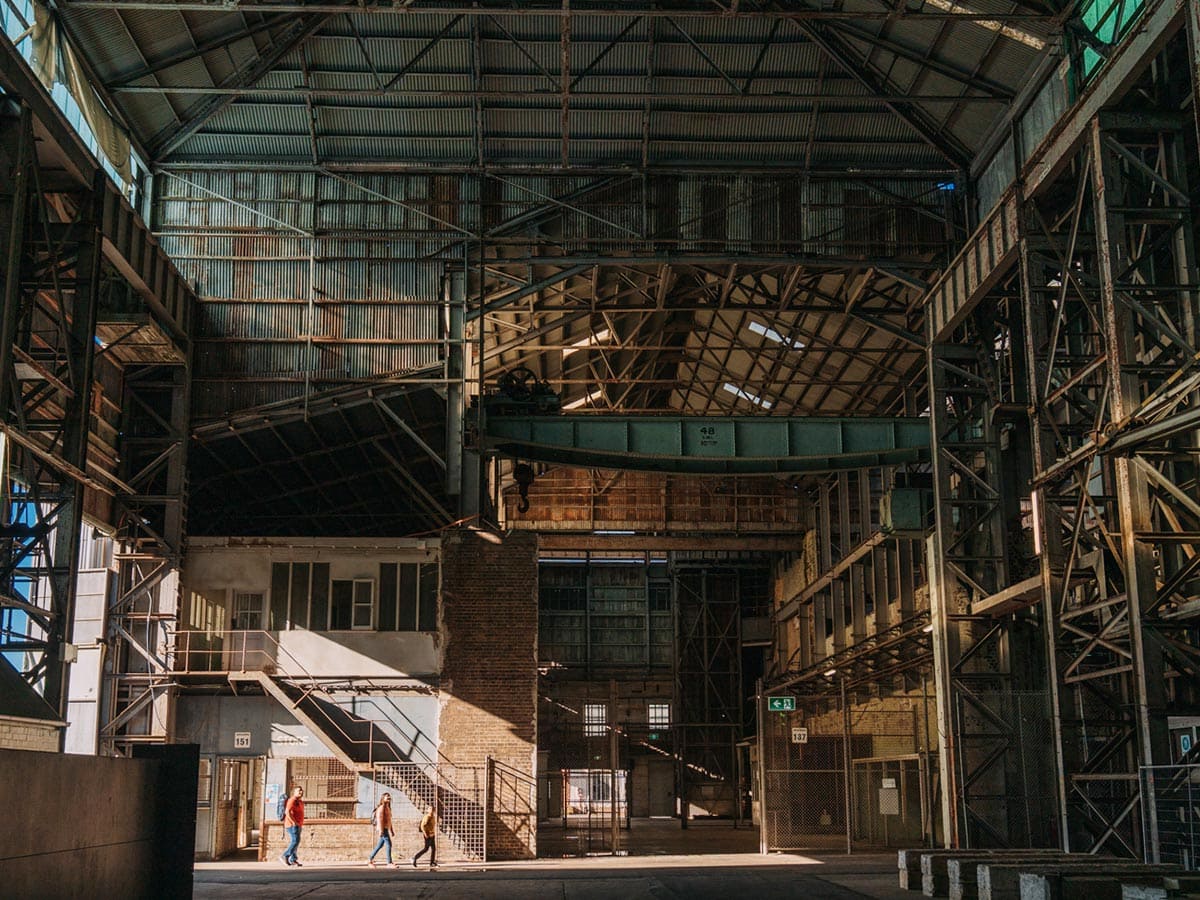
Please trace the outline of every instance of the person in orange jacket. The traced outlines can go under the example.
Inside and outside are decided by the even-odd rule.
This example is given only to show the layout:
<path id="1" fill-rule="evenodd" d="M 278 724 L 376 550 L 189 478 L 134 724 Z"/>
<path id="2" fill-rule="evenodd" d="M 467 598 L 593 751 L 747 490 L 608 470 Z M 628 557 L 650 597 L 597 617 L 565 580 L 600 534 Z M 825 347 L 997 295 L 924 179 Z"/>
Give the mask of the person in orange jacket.
<path id="1" fill-rule="evenodd" d="M 419 823 L 419 831 L 424 836 L 425 842 L 423 849 L 414 856 L 412 860 L 413 868 L 417 867 L 417 861 L 426 851 L 430 852 L 430 868 L 436 868 L 436 817 L 434 808 L 431 804 Z"/>

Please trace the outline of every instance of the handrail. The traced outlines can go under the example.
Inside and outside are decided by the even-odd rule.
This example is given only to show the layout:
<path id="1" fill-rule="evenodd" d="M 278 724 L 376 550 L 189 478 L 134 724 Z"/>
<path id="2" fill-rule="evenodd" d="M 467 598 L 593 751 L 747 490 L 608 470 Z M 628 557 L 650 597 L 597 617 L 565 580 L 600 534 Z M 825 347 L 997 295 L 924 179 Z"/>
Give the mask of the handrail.
<path id="1" fill-rule="evenodd" d="M 498 768 L 525 781 L 530 785 L 536 787 L 537 783 L 536 777 L 498 759 L 488 755 L 487 760 L 493 767 Z"/>
<path id="2" fill-rule="evenodd" d="M 203 632 L 184 629 L 176 632 L 175 664 L 182 652 L 185 659 L 197 653 L 223 661 L 233 654 L 240 659 L 240 670 L 229 667 L 197 670 L 172 666 L 174 672 L 204 672 L 214 674 L 236 672 L 258 672 L 269 678 L 273 674 L 292 682 L 307 682 L 307 686 L 300 686 L 303 695 L 291 704 L 294 710 L 313 694 L 321 690 L 320 681 L 304 668 L 303 664 L 269 631 L 252 629 Z M 343 710 L 346 716 L 369 726 L 369 738 L 365 741 L 351 736 L 317 702 L 306 709 L 318 711 L 321 719 L 349 745 L 356 747 L 365 745 L 369 766 L 374 767 L 375 745 L 391 742 L 375 740 L 375 722 L 360 716 L 349 710 Z M 192 649 L 190 635 L 202 635 L 209 640 L 219 637 L 222 643 L 221 648 Z M 227 636 L 242 638 L 240 647 L 226 648 L 224 642 Z M 247 653 L 262 658 L 264 665 L 247 666 Z M 261 638 L 265 646 L 248 648 L 250 636 Z M 279 666 L 281 658 L 288 660 L 295 669 Z M 185 634 L 189 636 L 181 650 L 179 641 Z"/>
<path id="3" fill-rule="evenodd" d="M 181 629 L 176 632 L 175 664 L 181 655 L 186 659 L 193 654 L 202 654 L 223 663 L 233 653 L 240 661 L 240 670 L 227 667 L 199 670 L 172 665 L 172 672 L 183 673 L 261 672 L 267 675 L 275 674 L 290 681 L 305 682 L 302 697 L 293 704 L 293 709 L 314 693 L 323 691 L 321 681 L 305 669 L 302 663 L 270 631 L 251 629 L 236 629 L 208 632 Z M 374 738 L 376 725 L 396 725 L 372 697 L 364 701 L 378 712 L 378 718 L 370 718 L 348 710 L 343 710 L 348 717 L 369 725 L 371 737 L 365 742 L 348 735 L 321 706 L 315 705 L 324 720 L 349 744 L 356 746 L 366 745 L 369 765 L 374 768 L 376 759 L 375 744 L 389 745 L 394 752 L 397 748 L 385 732 L 383 739 Z M 181 642 L 184 635 L 203 636 L 208 639 L 219 638 L 224 645 L 226 638 L 242 637 L 240 648 L 212 648 L 192 649 L 191 638 Z M 425 764 L 434 765 L 441 763 L 457 767 L 458 763 L 448 757 L 435 745 L 436 760 L 427 760 Z M 264 647 L 248 647 L 250 635 L 263 639 Z M 247 665 L 247 655 L 262 659 L 262 666 Z M 279 664 L 282 657 L 291 663 L 281 668 Z M 274 669 L 274 673 L 266 671 L 268 666 Z M 457 786 L 450 782 L 452 789 L 458 790 Z"/>

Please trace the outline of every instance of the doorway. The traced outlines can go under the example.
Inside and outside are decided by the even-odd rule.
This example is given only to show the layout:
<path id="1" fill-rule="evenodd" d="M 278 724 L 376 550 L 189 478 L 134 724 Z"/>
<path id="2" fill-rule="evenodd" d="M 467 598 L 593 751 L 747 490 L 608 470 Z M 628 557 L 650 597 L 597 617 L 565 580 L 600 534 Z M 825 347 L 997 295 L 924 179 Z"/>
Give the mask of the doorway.
<path id="1" fill-rule="evenodd" d="M 217 794 L 213 809 L 213 859 L 220 859 L 241 851 L 257 847 L 262 823 L 264 761 L 260 758 L 232 757 L 217 757 Z"/>

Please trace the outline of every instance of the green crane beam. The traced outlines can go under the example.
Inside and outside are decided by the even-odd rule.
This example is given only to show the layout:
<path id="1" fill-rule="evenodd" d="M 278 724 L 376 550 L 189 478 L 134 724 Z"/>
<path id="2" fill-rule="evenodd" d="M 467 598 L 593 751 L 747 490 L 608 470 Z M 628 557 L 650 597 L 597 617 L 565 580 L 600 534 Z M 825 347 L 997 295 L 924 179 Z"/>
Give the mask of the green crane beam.
<path id="1" fill-rule="evenodd" d="M 921 461 L 929 458 L 930 431 L 927 417 L 889 418 L 825 418 L 579 415 L 541 416 L 494 414 L 486 416 L 482 444 L 485 450 L 527 460 L 585 467 L 705 474 L 759 474 L 832 471 Z"/>

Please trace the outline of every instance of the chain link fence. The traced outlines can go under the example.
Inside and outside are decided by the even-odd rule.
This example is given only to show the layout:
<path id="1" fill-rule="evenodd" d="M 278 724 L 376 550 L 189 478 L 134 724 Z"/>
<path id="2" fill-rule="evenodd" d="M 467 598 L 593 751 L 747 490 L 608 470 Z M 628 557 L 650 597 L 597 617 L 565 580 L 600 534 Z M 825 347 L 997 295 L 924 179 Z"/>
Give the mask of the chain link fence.
<path id="1" fill-rule="evenodd" d="M 1142 767 L 1139 773 L 1144 807 L 1155 810 L 1153 821 L 1149 816 L 1142 816 L 1145 862 L 1170 864 L 1189 870 L 1200 869 L 1200 764 Z"/>
<path id="2" fill-rule="evenodd" d="M 920 846 L 930 841 L 933 788 L 929 754 L 933 700 L 919 694 L 852 698 L 848 712 L 839 698 L 822 698 L 790 713 L 765 713 L 760 727 L 759 762 L 761 768 L 756 800 L 763 842 L 768 850 L 837 849 Z"/>

